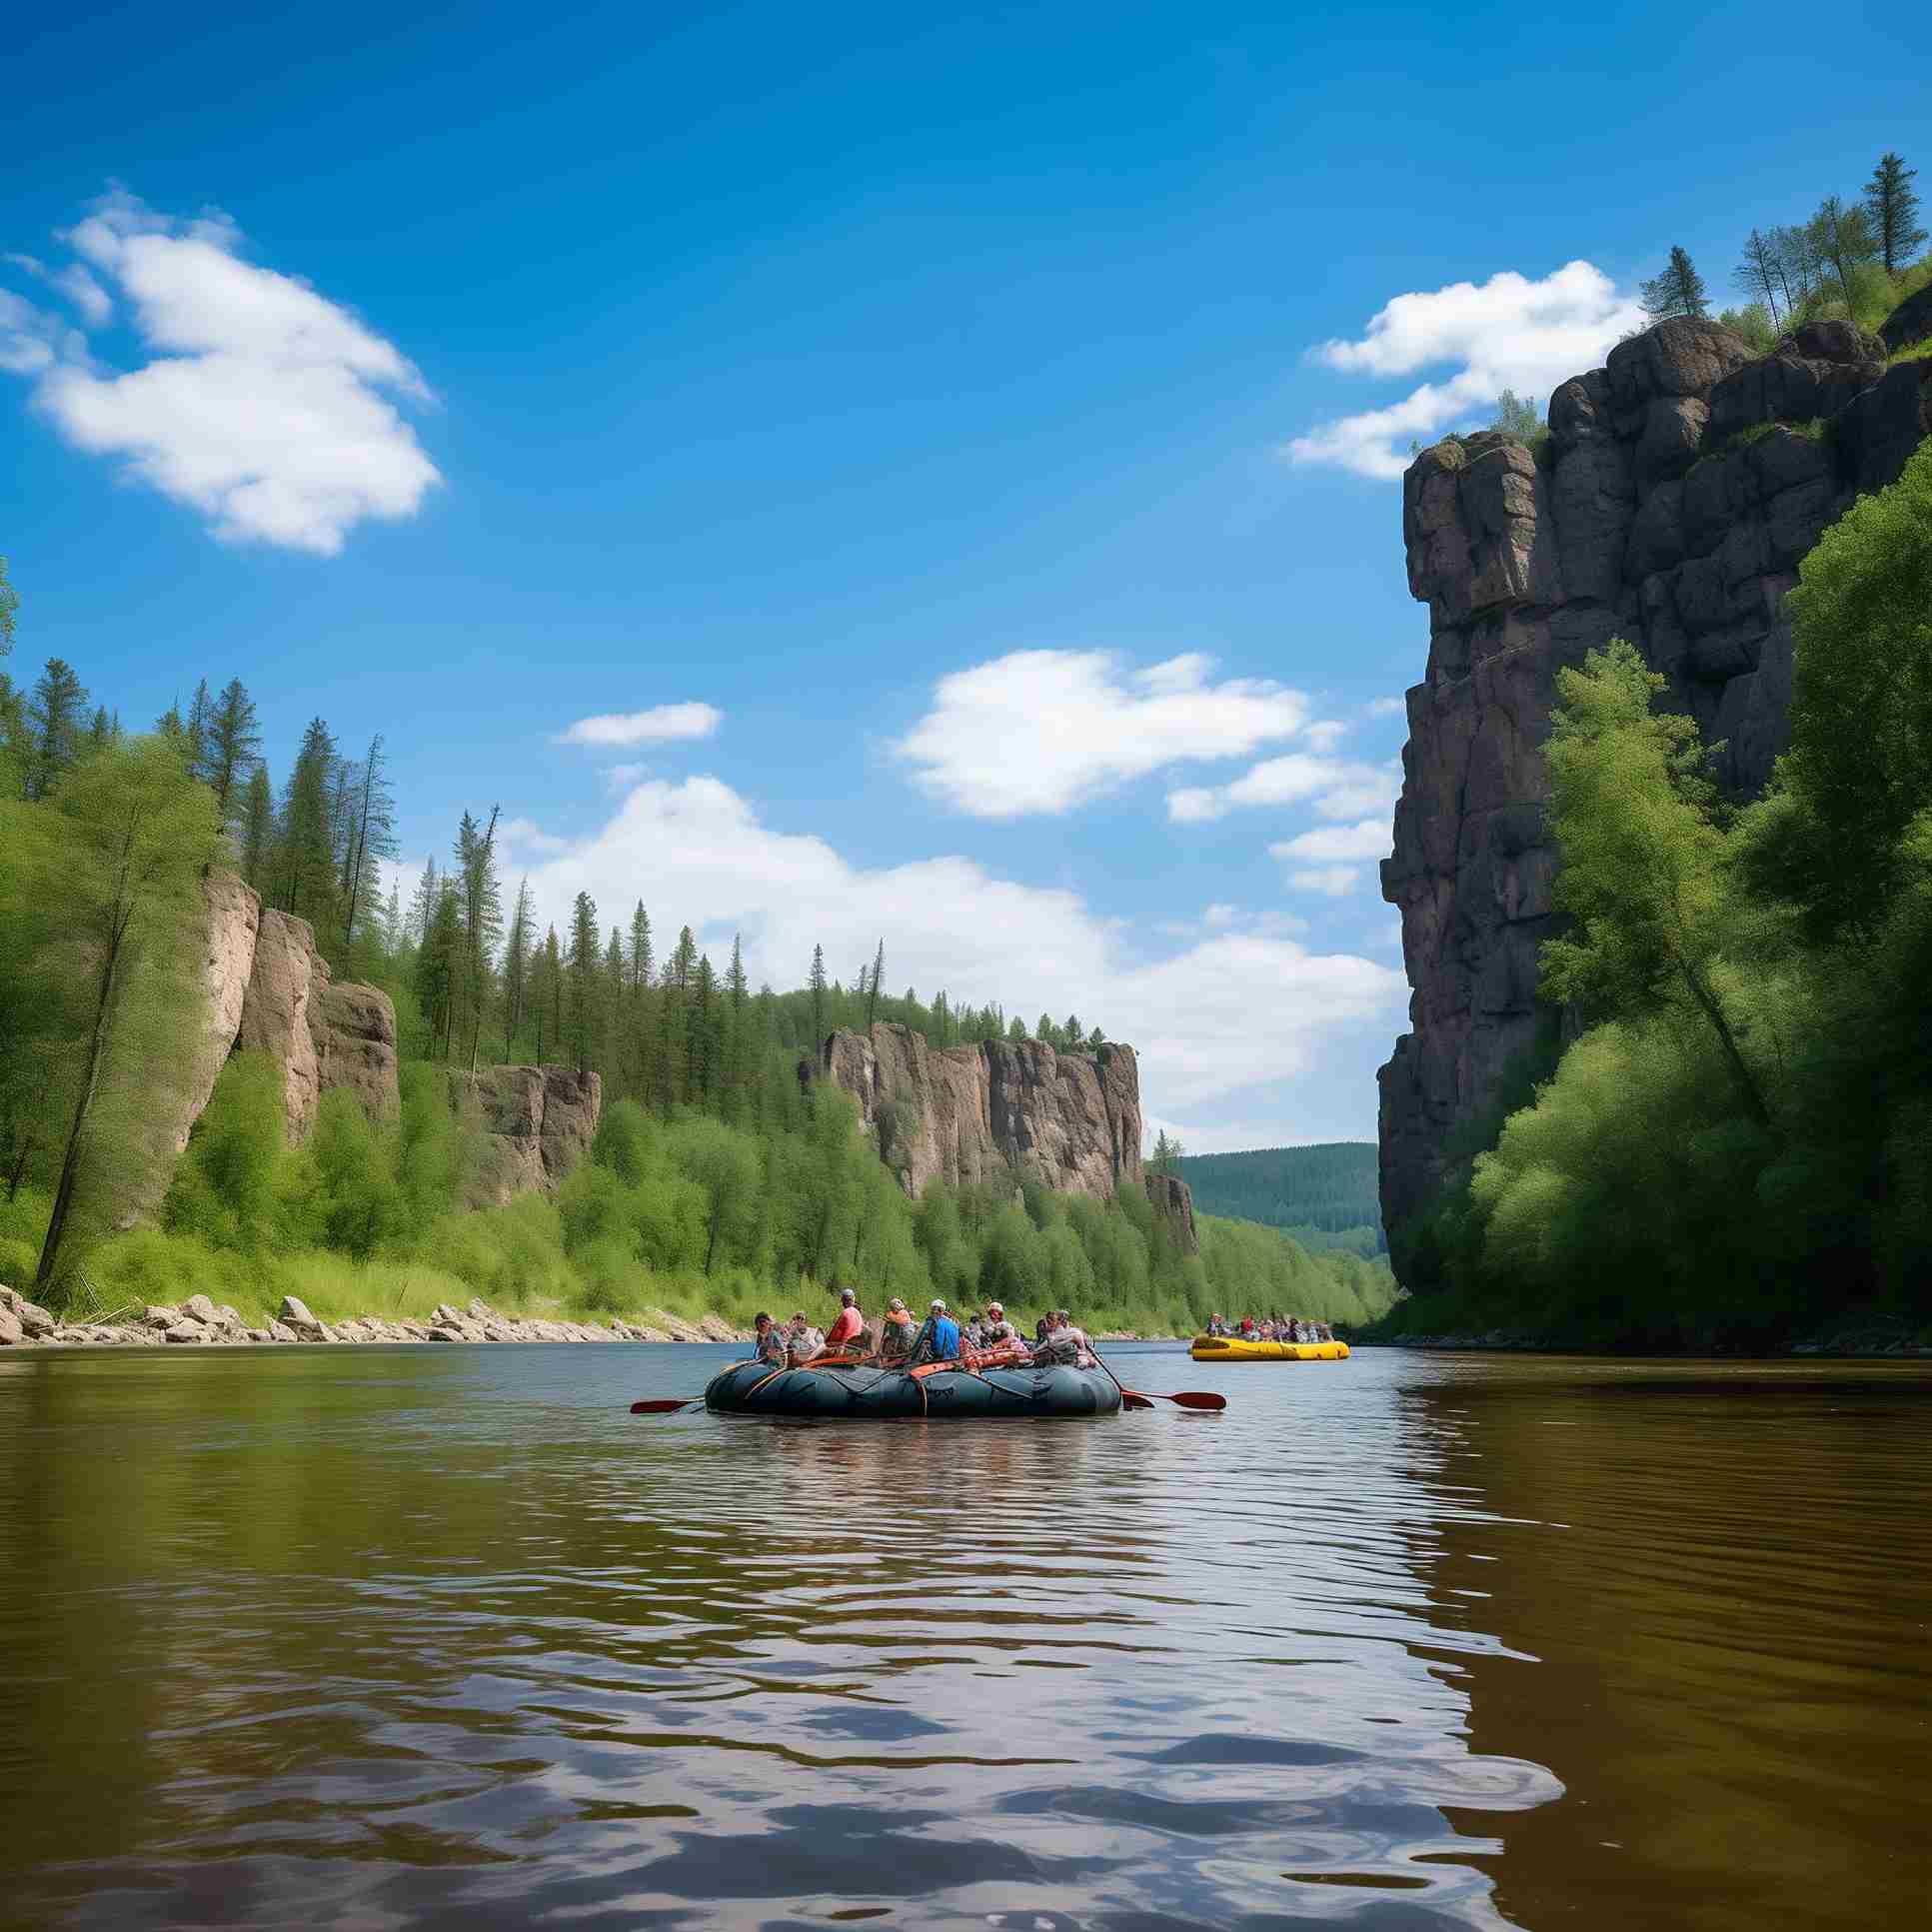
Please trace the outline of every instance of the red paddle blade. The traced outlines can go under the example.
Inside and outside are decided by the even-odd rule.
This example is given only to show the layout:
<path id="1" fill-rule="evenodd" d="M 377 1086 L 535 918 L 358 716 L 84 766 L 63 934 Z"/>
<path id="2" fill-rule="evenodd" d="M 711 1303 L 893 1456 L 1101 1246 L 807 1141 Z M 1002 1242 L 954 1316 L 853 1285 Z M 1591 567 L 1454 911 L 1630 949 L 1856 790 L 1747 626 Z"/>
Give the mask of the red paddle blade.
<path id="1" fill-rule="evenodd" d="M 702 1397 L 692 1398 L 675 1398 L 637 1401 L 632 1404 L 630 1412 L 634 1414 L 657 1414 L 673 1412 L 702 1401 Z"/>
<path id="2" fill-rule="evenodd" d="M 1128 1409 L 1151 1409 L 1154 1405 L 1153 1400 L 1137 1391 L 1122 1388 L 1122 1406 Z"/>
<path id="3" fill-rule="evenodd" d="M 1221 1394 L 1205 1391 L 1183 1391 L 1166 1395 L 1165 1399 L 1185 1408 L 1206 1411 L 1219 1411 L 1226 1407 L 1226 1398 Z"/>

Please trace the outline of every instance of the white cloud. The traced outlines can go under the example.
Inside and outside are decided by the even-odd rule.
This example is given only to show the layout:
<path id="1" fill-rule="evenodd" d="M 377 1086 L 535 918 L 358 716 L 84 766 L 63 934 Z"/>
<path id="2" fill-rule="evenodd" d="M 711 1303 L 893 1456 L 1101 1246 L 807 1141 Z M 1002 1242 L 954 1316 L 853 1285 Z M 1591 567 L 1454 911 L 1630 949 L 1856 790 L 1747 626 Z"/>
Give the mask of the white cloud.
<path id="1" fill-rule="evenodd" d="M 556 742 L 603 747 L 628 747 L 648 743 L 701 741 L 714 735 L 723 721 L 723 713 L 707 703 L 689 702 L 663 705 L 634 713 L 597 715 L 578 720 L 559 736 Z"/>
<path id="2" fill-rule="evenodd" d="M 1288 840 L 1269 845 L 1270 855 L 1282 861 L 1326 862 L 1353 862 L 1386 857 L 1392 848 L 1392 830 L 1385 820 L 1373 819 L 1352 824 L 1318 828 Z"/>
<path id="3" fill-rule="evenodd" d="M 1406 699 L 1401 697 L 1384 697 L 1371 700 L 1366 709 L 1369 717 L 1376 718 L 1399 716 L 1406 716 Z"/>
<path id="4" fill-rule="evenodd" d="M 1256 764 L 1242 777 L 1220 788 L 1181 788 L 1167 794 L 1168 817 L 1175 823 L 1210 823 L 1237 808 L 1311 804 L 1318 816 L 1330 819 L 1356 819 L 1379 810 L 1392 810 L 1400 781 L 1399 767 L 1338 760 L 1325 756 L 1291 753 Z"/>
<path id="5" fill-rule="evenodd" d="M 650 768 L 644 764 L 634 763 L 622 763 L 604 769 L 600 776 L 607 789 L 618 794 L 626 792 L 649 775 Z"/>
<path id="6" fill-rule="evenodd" d="M 714 777 L 650 781 L 633 790 L 602 829 L 532 866 L 532 886 L 545 919 L 561 919 L 579 890 L 591 892 L 607 925 L 641 898 L 661 924 L 689 924 L 719 954 L 742 932 L 751 975 L 784 986 L 803 981 L 815 944 L 823 944 L 835 973 L 868 958 L 884 935 L 890 983 L 1027 1008 L 1080 1012 L 1139 1049 L 1145 1089 L 1172 1105 L 1200 1104 L 1227 1092 L 1304 1073 L 1336 1028 L 1394 1022 L 1407 995 L 1400 973 L 1355 955 L 1319 955 L 1281 934 L 1214 926 L 1167 958 L 1149 959 L 1130 950 L 1131 928 L 1099 917 L 1076 894 L 995 878 L 967 858 L 949 856 L 871 871 L 853 866 L 822 839 L 768 829 L 748 801 Z M 537 850 L 513 821 L 521 850 Z"/>
<path id="7" fill-rule="evenodd" d="M 1436 365 L 1460 365 L 1444 383 L 1422 383 L 1394 404 L 1317 425 L 1288 443 L 1287 454 L 1296 464 L 1330 464 L 1373 478 L 1398 478 L 1407 466 L 1406 441 L 1428 438 L 1491 404 L 1504 388 L 1541 400 L 1564 380 L 1598 365 L 1619 338 L 1649 321 L 1640 306 L 1590 263 L 1578 259 L 1536 281 L 1506 270 L 1479 285 L 1467 282 L 1396 296 L 1374 315 L 1360 340 L 1332 340 L 1309 352 L 1312 359 L 1337 372 L 1383 378 L 1405 376 Z"/>
<path id="8" fill-rule="evenodd" d="M 1338 865 L 1293 871 L 1288 874 L 1288 883 L 1295 888 L 1334 898 L 1343 897 L 1355 890 L 1361 879 L 1356 868 Z"/>
<path id="9" fill-rule="evenodd" d="M 1189 653 L 1134 672 L 1110 651 L 1034 651 L 1013 653 L 940 680 L 930 712 L 893 749 L 911 764 L 921 787 L 964 813 L 988 820 L 1061 813 L 1114 787 L 1181 761 L 1234 759 L 1307 730 L 1310 710 L 1303 695 L 1265 680 L 1210 681 L 1211 659 Z"/>
<path id="10" fill-rule="evenodd" d="M 22 254 L 8 254 L 3 258 L 6 262 L 55 288 L 77 309 L 88 327 L 103 326 L 113 315 L 113 303 L 107 293 L 84 265 L 76 263 L 59 270 L 51 270 L 35 258 Z"/>
<path id="11" fill-rule="evenodd" d="M 421 376 L 396 348 L 304 283 L 241 259 L 242 235 L 224 215 L 175 222 L 119 190 L 99 201 L 64 239 L 83 260 L 57 270 L 31 269 L 67 295 L 92 327 L 109 318 L 115 293 L 131 306 L 135 331 L 153 358 L 123 374 L 100 368 L 78 334 L 37 335 L 0 306 L 0 366 L 34 377 L 33 402 L 77 448 L 126 460 L 128 474 L 208 517 L 217 536 L 334 556 L 357 523 L 411 517 L 440 476 L 389 397 L 431 400 Z M 22 358 L 21 341 L 40 341 L 55 353 Z"/>
<path id="12" fill-rule="evenodd" d="M 507 852 L 519 861 L 553 857 L 569 850 L 569 840 L 549 833 L 527 817 L 517 817 L 501 825 L 497 833 Z"/>

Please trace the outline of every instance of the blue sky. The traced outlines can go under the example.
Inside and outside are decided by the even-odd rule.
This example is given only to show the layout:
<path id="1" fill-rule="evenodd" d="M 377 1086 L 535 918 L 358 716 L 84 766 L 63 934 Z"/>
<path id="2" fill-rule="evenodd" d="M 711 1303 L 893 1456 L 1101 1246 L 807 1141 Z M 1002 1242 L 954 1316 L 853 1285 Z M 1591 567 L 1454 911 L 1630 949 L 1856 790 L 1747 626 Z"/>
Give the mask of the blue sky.
<path id="1" fill-rule="evenodd" d="M 461 812 L 502 804 L 512 850 L 554 912 L 584 885 L 615 920 L 637 900 L 724 950 L 742 929 L 757 973 L 795 984 L 818 939 L 846 978 L 884 936 L 890 983 L 1092 1020 L 1139 1045 L 1149 1106 L 1200 1148 L 1373 1133 L 1373 1071 L 1403 1019 L 1396 923 L 1373 886 L 1404 723 L 1390 703 L 1422 672 L 1427 621 L 1405 590 L 1394 465 L 1411 435 L 1480 420 L 1500 383 L 1544 393 L 1628 326 L 1628 289 L 1682 241 L 1718 288 L 1749 226 L 1801 218 L 1825 192 L 1855 193 L 1882 148 L 1932 159 L 1931 30 L 1906 7 L 1719 9 L 1368 8 L 1301 20 L 1224 7 L 1006 9 L 923 22 L 903 9 L 378 10 L 350 5 L 300 16 L 82 8 L 13 48 L 8 95 L 14 163 L 0 183 L 0 542 L 23 600 L 15 676 L 58 654 L 139 724 L 204 675 L 257 693 L 278 782 L 303 722 L 320 711 L 351 750 L 387 735 L 410 862 L 446 850 Z"/>

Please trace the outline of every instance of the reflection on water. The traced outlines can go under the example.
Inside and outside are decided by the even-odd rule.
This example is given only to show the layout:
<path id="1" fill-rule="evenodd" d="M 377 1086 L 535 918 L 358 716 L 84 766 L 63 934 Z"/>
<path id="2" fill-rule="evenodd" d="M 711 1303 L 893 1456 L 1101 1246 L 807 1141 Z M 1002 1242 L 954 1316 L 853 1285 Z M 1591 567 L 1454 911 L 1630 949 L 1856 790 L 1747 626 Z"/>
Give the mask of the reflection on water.
<path id="1" fill-rule="evenodd" d="M 455 1348 L 31 1357 L 0 1362 L 0 1454 L 14 1479 L 0 1527 L 0 1922 L 41 1925 L 802 1925 L 838 1922 L 1030 1926 L 1855 1926 L 1895 1920 L 1932 1878 L 1911 1822 L 1926 1778 L 1928 1377 L 1908 1371 L 1721 1371 L 1362 1354 L 1346 1365 L 1202 1366 L 1171 1350 L 1133 1360 L 1140 1385 L 1222 1387 L 1227 1413 L 956 1427 L 630 1418 L 630 1399 L 694 1389 L 729 1349 Z"/>

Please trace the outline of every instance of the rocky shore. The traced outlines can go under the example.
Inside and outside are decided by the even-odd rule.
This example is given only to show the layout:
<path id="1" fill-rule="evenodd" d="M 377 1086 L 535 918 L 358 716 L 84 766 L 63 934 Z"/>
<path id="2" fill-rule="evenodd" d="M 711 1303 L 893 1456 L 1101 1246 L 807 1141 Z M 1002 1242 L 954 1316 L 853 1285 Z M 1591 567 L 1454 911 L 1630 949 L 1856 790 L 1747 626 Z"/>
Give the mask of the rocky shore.
<path id="1" fill-rule="evenodd" d="M 199 1293 L 178 1306 L 153 1305 L 116 1311 L 107 1319 L 68 1322 L 0 1285 L 0 1348 L 107 1346 L 298 1344 L 303 1343 L 718 1342 L 747 1340 L 750 1334 L 711 1314 L 696 1322 L 655 1308 L 636 1319 L 613 1317 L 606 1323 L 504 1314 L 475 1297 L 462 1310 L 443 1302 L 426 1318 L 365 1315 L 329 1322 L 318 1317 L 298 1297 L 284 1296 L 278 1315 L 262 1327 L 250 1326 L 238 1312 Z"/>

